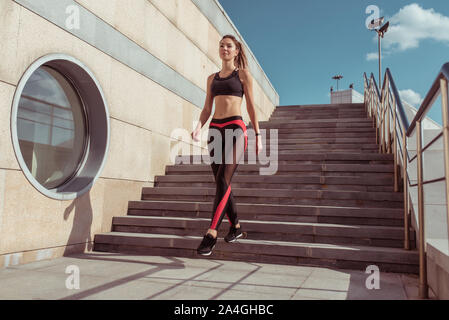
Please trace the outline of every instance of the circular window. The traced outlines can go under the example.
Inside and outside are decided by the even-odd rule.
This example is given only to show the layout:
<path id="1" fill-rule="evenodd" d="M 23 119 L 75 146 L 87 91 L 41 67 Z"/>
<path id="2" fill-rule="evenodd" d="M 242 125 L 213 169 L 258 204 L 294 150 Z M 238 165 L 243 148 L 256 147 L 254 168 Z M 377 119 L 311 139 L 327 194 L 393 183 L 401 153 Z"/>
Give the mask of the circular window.
<path id="1" fill-rule="evenodd" d="M 40 66 L 31 76 L 25 86 L 19 101 L 17 120 L 17 131 L 21 154 L 28 169 L 36 180 L 45 188 L 52 189 L 59 187 L 76 174 L 79 165 L 84 155 L 87 137 L 86 123 L 84 119 L 85 115 L 80 98 L 70 82 L 59 72 L 47 66 Z"/>
<path id="2" fill-rule="evenodd" d="M 38 60 L 26 71 L 19 84 L 14 98 L 11 122 L 13 144 L 19 164 L 28 180 L 41 192 L 50 197 L 62 200 L 74 199 L 89 190 L 98 176 L 104 164 L 108 147 L 109 135 L 109 118 L 103 94 L 92 73 L 80 61 L 65 55 L 49 55 Z"/>

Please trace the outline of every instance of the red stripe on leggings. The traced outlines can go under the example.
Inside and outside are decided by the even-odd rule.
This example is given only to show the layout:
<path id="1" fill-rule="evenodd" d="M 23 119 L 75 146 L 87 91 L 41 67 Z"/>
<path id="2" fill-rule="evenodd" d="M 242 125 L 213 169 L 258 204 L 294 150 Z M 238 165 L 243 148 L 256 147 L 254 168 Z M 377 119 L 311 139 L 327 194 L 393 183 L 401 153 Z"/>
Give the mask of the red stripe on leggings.
<path id="1" fill-rule="evenodd" d="M 214 212 L 214 217 L 212 222 L 211 229 L 215 229 L 217 225 L 218 221 L 225 206 L 228 200 L 230 192 L 231 192 L 231 186 L 229 186 L 224 196 L 220 202 L 217 208 L 215 214 Z"/>
<path id="2" fill-rule="evenodd" d="M 210 126 L 215 126 L 221 128 L 230 124 L 235 124 L 239 125 L 242 129 L 244 133 L 245 139 L 245 151 L 247 148 L 247 133 L 246 126 L 242 120 L 235 120 L 220 124 L 212 122 L 211 121 Z"/>
<path id="3" fill-rule="evenodd" d="M 238 124 L 238 125 L 243 128 L 246 127 L 243 121 L 241 120 L 231 120 L 233 121 L 226 122 L 221 124 L 212 122 L 210 122 L 210 126 L 216 126 L 221 128 L 230 124 Z M 243 130 L 246 131 L 246 129 Z M 242 125 L 243 123 L 243 127 Z"/>

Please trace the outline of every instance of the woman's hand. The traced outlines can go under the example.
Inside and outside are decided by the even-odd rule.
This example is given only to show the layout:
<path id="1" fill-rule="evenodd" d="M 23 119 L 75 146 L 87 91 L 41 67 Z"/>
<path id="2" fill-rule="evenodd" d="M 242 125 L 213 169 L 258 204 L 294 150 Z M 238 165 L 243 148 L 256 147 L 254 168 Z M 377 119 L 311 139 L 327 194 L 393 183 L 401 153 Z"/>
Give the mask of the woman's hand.
<path id="1" fill-rule="evenodd" d="M 191 134 L 191 136 L 194 141 L 198 142 L 200 141 L 201 129 L 195 129 Z"/>
<path id="2" fill-rule="evenodd" d="M 258 135 L 256 140 L 256 153 L 257 155 L 263 150 L 262 139 L 261 135 Z"/>

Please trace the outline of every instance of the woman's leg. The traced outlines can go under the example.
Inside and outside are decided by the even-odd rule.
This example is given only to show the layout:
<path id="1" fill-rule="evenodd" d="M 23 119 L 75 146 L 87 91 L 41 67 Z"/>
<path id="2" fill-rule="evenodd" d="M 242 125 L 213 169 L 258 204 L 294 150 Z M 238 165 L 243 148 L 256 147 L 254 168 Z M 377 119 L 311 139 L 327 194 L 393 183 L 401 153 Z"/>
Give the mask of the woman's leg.
<path id="1" fill-rule="evenodd" d="M 210 230 L 217 230 L 227 210 L 230 213 L 235 215 L 230 217 L 231 221 L 234 220 L 234 225 L 238 223 L 235 205 L 235 201 L 231 200 L 231 181 L 233 176 L 244 153 L 247 141 L 245 133 L 240 126 L 233 125 L 230 129 L 236 130 L 231 136 L 230 140 L 228 136 L 227 139 L 233 142 L 225 146 L 225 162 L 220 165 L 217 170 L 216 179 L 217 188 L 211 225 L 210 226 Z M 214 235 L 215 231 L 211 233 Z"/>
<path id="2" fill-rule="evenodd" d="M 231 127 L 224 124 L 220 127 L 220 131 L 222 139 L 221 143 L 214 143 L 220 145 L 216 150 L 210 142 L 212 140 L 209 138 L 208 144 L 210 156 L 213 164 L 216 160 L 213 153 L 218 149 L 223 153 L 218 162 L 222 162 L 217 166 L 213 165 L 212 169 L 214 172 L 216 183 L 216 196 L 214 202 L 212 221 L 209 229 L 198 248 L 197 252 L 202 255 L 210 255 L 217 241 L 217 230 L 221 222 L 224 215 L 228 209 L 231 196 L 231 180 L 240 160 L 243 155 L 247 145 L 246 128 L 242 120 L 242 125 L 233 125 L 240 128 L 240 134 L 235 137 L 232 135 L 231 140 L 226 138 L 227 135 L 222 127 Z M 225 142 L 226 139 L 231 142 L 229 145 Z"/>
<path id="3" fill-rule="evenodd" d="M 235 226 L 239 227 L 239 225 L 237 217 L 237 212 L 235 202 L 232 191 L 231 189 L 228 202 L 226 209 L 225 207 L 225 212 L 227 216 L 229 222 L 231 226 Z M 217 176 L 220 166 L 220 165 L 215 163 L 211 163 L 211 165 L 215 181 L 216 183 L 217 181 Z"/>

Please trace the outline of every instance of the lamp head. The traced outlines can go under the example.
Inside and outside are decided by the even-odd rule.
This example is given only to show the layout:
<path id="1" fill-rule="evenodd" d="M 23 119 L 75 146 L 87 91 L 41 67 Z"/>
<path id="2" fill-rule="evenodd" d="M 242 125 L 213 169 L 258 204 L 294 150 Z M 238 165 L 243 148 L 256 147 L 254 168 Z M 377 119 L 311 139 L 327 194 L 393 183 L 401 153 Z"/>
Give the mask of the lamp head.
<path id="1" fill-rule="evenodd" d="M 378 31 L 382 38 L 384 35 L 387 31 L 389 27 L 389 21 L 378 30 L 380 31 Z"/>
<path id="2" fill-rule="evenodd" d="M 371 20 L 371 21 L 368 27 L 371 30 L 373 30 L 381 26 L 384 20 L 384 17 L 382 17 L 380 18 Z"/>

